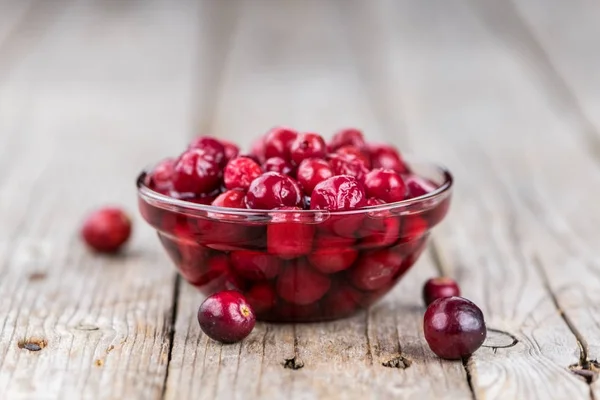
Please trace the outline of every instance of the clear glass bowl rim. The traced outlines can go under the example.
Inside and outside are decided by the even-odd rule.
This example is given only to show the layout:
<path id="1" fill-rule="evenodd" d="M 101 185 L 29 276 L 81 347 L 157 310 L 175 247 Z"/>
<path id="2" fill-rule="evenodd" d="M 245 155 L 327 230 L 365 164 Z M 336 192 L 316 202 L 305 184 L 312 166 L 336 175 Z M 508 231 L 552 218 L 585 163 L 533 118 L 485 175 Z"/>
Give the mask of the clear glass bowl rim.
<path id="1" fill-rule="evenodd" d="M 329 215 L 327 216 L 345 216 L 358 214 L 383 212 L 392 210 L 396 211 L 403 208 L 419 209 L 421 204 L 424 208 L 431 208 L 431 202 L 436 203 L 446 198 L 451 192 L 454 178 L 447 168 L 439 164 L 416 160 L 411 157 L 405 157 L 409 166 L 421 165 L 435 168 L 444 178 L 444 182 L 435 190 L 424 195 L 392 203 L 388 203 L 381 205 L 364 207 L 359 209 L 339 211 L 319 210 L 272 210 L 238 209 L 201 204 L 175 198 L 162 194 L 151 189 L 144 183 L 147 174 L 153 170 L 154 165 L 146 167 L 137 178 L 136 184 L 140 198 L 147 202 L 166 210 L 191 211 L 196 211 L 226 215 L 264 217 L 276 214 L 298 214 L 304 217 Z"/>

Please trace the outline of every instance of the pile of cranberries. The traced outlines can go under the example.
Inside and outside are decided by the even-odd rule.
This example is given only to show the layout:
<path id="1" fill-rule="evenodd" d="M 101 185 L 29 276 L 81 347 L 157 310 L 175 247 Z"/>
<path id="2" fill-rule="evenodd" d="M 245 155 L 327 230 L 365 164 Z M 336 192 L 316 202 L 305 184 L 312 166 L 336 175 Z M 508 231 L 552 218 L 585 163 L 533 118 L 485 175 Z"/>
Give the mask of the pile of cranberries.
<path id="1" fill-rule="evenodd" d="M 199 137 L 177 158 L 163 160 L 139 178 L 139 186 L 162 195 L 149 198 L 140 193 L 140 209 L 143 216 L 157 230 L 161 241 L 184 278 L 207 295 L 226 290 L 236 290 L 244 295 L 258 319 L 274 321 L 315 321 L 339 318 L 369 306 L 392 288 L 398 280 L 414 263 L 424 248 L 429 230 L 445 217 L 450 201 L 449 192 L 442 196 L 395 207 L 385 205 L 425 195 L 437 189 L 443 182 L 434 182 L 414 173 L 394 147 L 368 143 L 358 129 L 345 129 L 336 133 L 329 142 L 317 133 L 301 133 L 289 128 L 277 127 L 262 136 L 248 153 L 242 153 L 235 144 L 208 136 Z"/>

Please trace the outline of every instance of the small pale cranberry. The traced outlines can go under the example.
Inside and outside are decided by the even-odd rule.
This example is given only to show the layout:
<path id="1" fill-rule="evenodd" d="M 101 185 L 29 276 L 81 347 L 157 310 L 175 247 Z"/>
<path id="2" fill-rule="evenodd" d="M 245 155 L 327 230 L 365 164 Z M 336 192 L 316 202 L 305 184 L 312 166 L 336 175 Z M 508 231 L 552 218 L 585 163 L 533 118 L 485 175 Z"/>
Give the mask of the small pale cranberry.
<path id="1" fill-rule="evenodd" d="M 327 179 L 317 184 L 312 193 L 311 200 L 311 209 L 336 211 L 341 210 L 350 210 L 366 206 L 367 201 L 363 185 L 358 182 L 356 178 L 346 175 L 338 175 Z"/>
<path id="2" fill-rule="evenodd" d="M 249 158 L 245 157 L 238 157 L 228 162 L 224 171 L 224 184 L 227 189 L 240 189 L 247 190 L 249 187 L 251 182 L 262 174 L 262 169 L 258 164 Z"/>
<path id="3" fill-rule="evenodd" d="M 176 162 L 174 169 L 173 180 L 173 186 L 176 191 L 182 193 L 192 193 L 198 195 L 211 192 L 219 187 L 220 181 L 221 173 L 218 163 L 211 157 L 206 155 L 203 150 L 193 149 L 183 153 Z"/>
<path id="4" fill-rule="evenodd" d="M 378 168 L 391 169 L 401 174 L 408 173 L 409 169 L 403 161 L 398 151 L 391 146 L 382 144 L 373 144 L 368 147 L 371 155 L 371 164 L 373 168 Z"/>
<path id="5" fill-rule="evenodd" d="M 271 284 L 266 282 L 259 282 L 251 287 L 245 294 L 248 301 L 258 315 L 262 314 L 272 309 L 276 303 L 277 297 L 275 290 Z"/>
<path id="6" fill-rule="evenodd" d="M 272 157 L 263 162 L 262 169 L 266 172 L 275 172 L 286 175 L 291 175 L 293 169 L 290 163 L 280 157 Z"/>
<path id="7" fill-rule="evenodd" d="M 323 138 L 319 135 L 315 133 L 304 133 L 298 135 L 296 139 L 292 143 L 290 149 L 290 156 L 291 160 L 295 165 L 299 165 L 304 160 L 310 158 L 323 158 L 327 153 L 327 147 Z"/>
<path id="8" fill-rule="evenodd" d="M 298 134 L 296 131 L 285 127 L 275 127 L 266 134 L 264 140 L 264 157 L 268 159 L 272 157 L 280 157 L 286 160 L 290 160 L 290 148 L 292 143 L 296 138 Z"/>
<path id="9" fill-rule="evenodd" d="M 432 351 L 438 356 L 445 359 L 456 360 L 469 356 L 481 346 L 485 340 L 487 331 L 482 311 L 472 302 L 461 297 L 444 297 L 436 300 L 428 306 L 424 316 L 424 336 Z"/>
<path id="10" fill-rule="evenodd" d="M 305 193 L 309 196 L 311 195 L 315 186 L 319 183 L 333 176 L 333 171 L 329 163 L 322 159 L 305 159 L 299 165 L 296 174 L 298 181 L 302 186 Z"/>
<path id="11" fill-rule="evenodd" d="M 241 189 L 233 189 L 225 192 L 216 197 L 212 203 L 212 205 L 220 207 L 246 209 L 245 200 L 245 191 Z"/>
<path id="12" fill-rule="evenodd" d="M 235 144 L 229 141 L 223 139 L 219 139 L 224 148 L 224 156 L 225 160 L 224 164 L 237 157 L 240 151 L 239 147 Z"/>
<path id="13" fill-rule="evenodd" d="M 313 303 L 323 297 L 330 287 L 330 279 L 326 276 L 310 268 L 305 261 L 301 260 L 294 265 L 289 266 L 283 270 L 277 280 L 277 284 L 276 288 L 279 296 L 288 302 L 300 305 L 305 305 Z"/>
<path id="14" fill-rule="evenodd" d="M 393 170 L 377 168 L 366 174 L 364 182 L 367 196 L 380 199 L 387 203 L 391 203 L 404 200 L 406 196 L 406 186 L 401 176 Z"/>
<path id="15" fill-rule="evenodd" d="M 346 145 L 337 149 L 335 152 L 343 156 L 349 156 L 358 158 L 364 163 L 367 168 L 371 168 L 371 164 L 370 155 L 368 150 L 359 148 L 352 145 Z"/>
<path id="16" fill-rule="evenodd" d="M 236 272 L 244 278 L 255 281 L 266 280 L 272 279 L 278 275 L 280 268 L 280 262 L 277 257 L 259 251 L 245 250 L 238 250 L 230 253 L 230 260 Z"/>
<path id="17" fill-rule="evenodd" d="M 337 132 L 332 138 L 328 146 L 330 151 L 335 151 L 341 147 L 349 145 L 356 147 L 360 149 L 364 148 L 366 144 L 363 134 L 360 130 L 353 128 L 346 128 Z"/>
<path id="18" fill-rule="evenodd" d="M 198 318 L 199 324 L 203 332 L 212 339 L 224 343 L 234 343 L 242 340 L 248 336 L 254 328 L 256 320 L 253 309 L 242 294 L 236 291 L 223 291 L 209 296 L 201 305 L 198 312 Z"/>
<path id="19" fill-rule="evenodd" d="M 162 161 L 153 169 L 149 176 L 149 184 L 150 188 L 154 190 L 165 194 L 169 192 L 172 188 L 172 181 L 174 170 L 175 160 L 170 158 Z"/>
<path id="20" fill-rule="evenodd" d="M 456 296 L 460 296 L 460 290 L 457 282 L 452 279 L 448 277 L 434 277 L 427 280 L 423 288 L 423 292 L 422 293 L 424 302 L 427 306 L 437 299 L 442 298 Z"/>
<path id="21" fill-rule="evenodd" d="M 188 149 L 197 149 L 202 150 L 206 157 L 212 158 L 218 165 L 222 167 L 226 162 L 225 148 L 223 144 L 218 140 L 212 137 L 206 136 L 202 136 L 193 140 L 189 145 Z"/>
<path id="22" fill-rule="evenodd" d="M 285 259 L 289 259 L 308 254 L 312 250 L 313 238 L 315 231 L 315 226 L 302 219 L 302 215 L 298 213 L 288 212 L 273 215 L 272 220 L 267 227 L 267 248 L 269 253 Z M 297 207 L 282 207 L 277 210 L 287 211 L 302 210 Z"/>
<path id="23" fill-rule="evenodd" d="M 297 207 L 302 206 L 302 193 L 300 188 L 296 182 L 291 178 L 285 175 L 274 172 L 267 172 L 253 180 L 251 183 L 246 196 L 246 203 L 249 209 L 273 209 L 281 207 Z"/>
<path id="24" fill-rule="evenodd" d="M 329 154 L 327 157 L 333 171 L 334 175 L 347 175 L 355 177 L 358 181 L 363 182 L 369 170 L 361 159 L 351 155 Z"/>
<path id="25" fill-rule="evenodd" d="M 400 269 L 402 262 L 402 256 L 395 252 L 387 249 L 382 249 L 363 253 L 359 258 L 353 268 L 349 270 L 349 276 L 350 280 L 355 287 L 359 289 L 372 291 L 382 288 L 391 283 L 395 276 L 396 272 Z"/>
<path id="26" fill-rule="evenodd" d="M 408 194 L 408 198 L 413 198 L 421 196 L 431 192 L 437 189 L 436 185 L 430 181 L 424 178 L 422 178 L 414 174 L 409 174 L 404 176 L 404 181 L 407 187 Z"/>
<path id="27" fill-rule="evenodd" d="M 98 252 L 105 253 L 112 253 L 116 252 L 126 243 L 130 236 L 132 229 L 131 220 L 124 211 L 119 208 L 113 207 L 105 207 L 93 212 L 85 218 L 81 231 L 82 237 L 89 247 Z"/>

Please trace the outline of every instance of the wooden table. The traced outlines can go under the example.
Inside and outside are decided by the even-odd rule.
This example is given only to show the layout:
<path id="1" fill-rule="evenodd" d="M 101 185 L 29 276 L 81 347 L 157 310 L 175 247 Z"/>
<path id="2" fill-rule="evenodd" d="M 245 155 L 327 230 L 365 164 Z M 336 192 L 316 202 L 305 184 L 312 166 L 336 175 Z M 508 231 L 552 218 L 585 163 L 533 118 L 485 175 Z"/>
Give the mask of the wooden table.
<path id="1" fill-rule="evenodd" d="M 600 4 L 591 0 L 447 1 L 367 0 L 240 0 L 170 1 L 0 0 L 0 399 L 191 399 L 312 398 L 501 399 L 594 399 L 600 396 L 597 374 L 600 351 L 600 167 Z M 205 132 L 246 144 L 276 123 L 330 134 L 337 128 L 350 125 L 363 128 L 371 140 L 392 141 L 403 149 L 447 164 L 457 177 L 451 216 L 436 230 L 429 251 L 389 296 L 368 311 L 338 322 L 315 324 L 259 325 L 241 344 L 222 345 L 208 339 L 199 330 L 194 314 L 203 297 L 177 277 L 152 231 L 137 215 L 134 179 L 143 166 L 163 156 L 176 154 L 192 136 Z M 441 361 L 430 352 L 423 338 L 420 292 L 423 280 L 440 272 L 457 278 L 465 295 L 483 308 L 491 332 L 486 346 L 464 363 Z M 125 204 L 136 217 L 134 241 L 122 257 L 100 257 L 87 252 L 78 237 L 78 226 L 87 210 L 106 203 Z"/>

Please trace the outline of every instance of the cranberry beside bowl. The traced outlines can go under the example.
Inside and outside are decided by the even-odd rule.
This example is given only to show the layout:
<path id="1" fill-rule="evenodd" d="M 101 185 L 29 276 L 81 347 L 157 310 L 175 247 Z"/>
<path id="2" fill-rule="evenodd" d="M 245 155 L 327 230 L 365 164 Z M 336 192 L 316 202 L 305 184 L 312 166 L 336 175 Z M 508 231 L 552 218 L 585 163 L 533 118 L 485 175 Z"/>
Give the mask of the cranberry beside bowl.
<path id="1" fill-rule="evenodd" d="M 427 180 L 431 190 L 422 195 L 391 203 L 364 198 L 364 206 L 352 210 L 334 211 L 326 209 L 303 209 L 295 204 L 299 198 L 285 198 L 277 209 L 256 209 L 223 207 L 173 196 L 160 190 L 151 190 L 151 168 L 141 173 L 137 181 L 140 212 L 145 220 L 156 229 L 161 242 L 182 276 L 204 294 L 209 295 L 225 290 L 236 290 L 242 293 L 252 307 L 258 320 L 276 322 L 304 322 L 330 320 L 345 317 L 369 306 L 386 294 L 415 263 L 424 249 L 431 229 L 445 217 L 451 199 L 452 177 L 447 170 L 433 164 L 407 161 L 406 165 L 414 176 Z M 214 204 L 240 204 L 238 191 L 216 200 Z M 265 180 L 277 179 L 277 172 L 264 172 Z M 318 185 L 314 190 L 327 192 L 327 185 Z M 304 189 L 293 180 L 292 193 L 297 185 Z M 287 181 L 280 180 L 282 185 L 288 185 Z M 259 200 L 252 198 L 255 203 L 262 204 Z"/>

